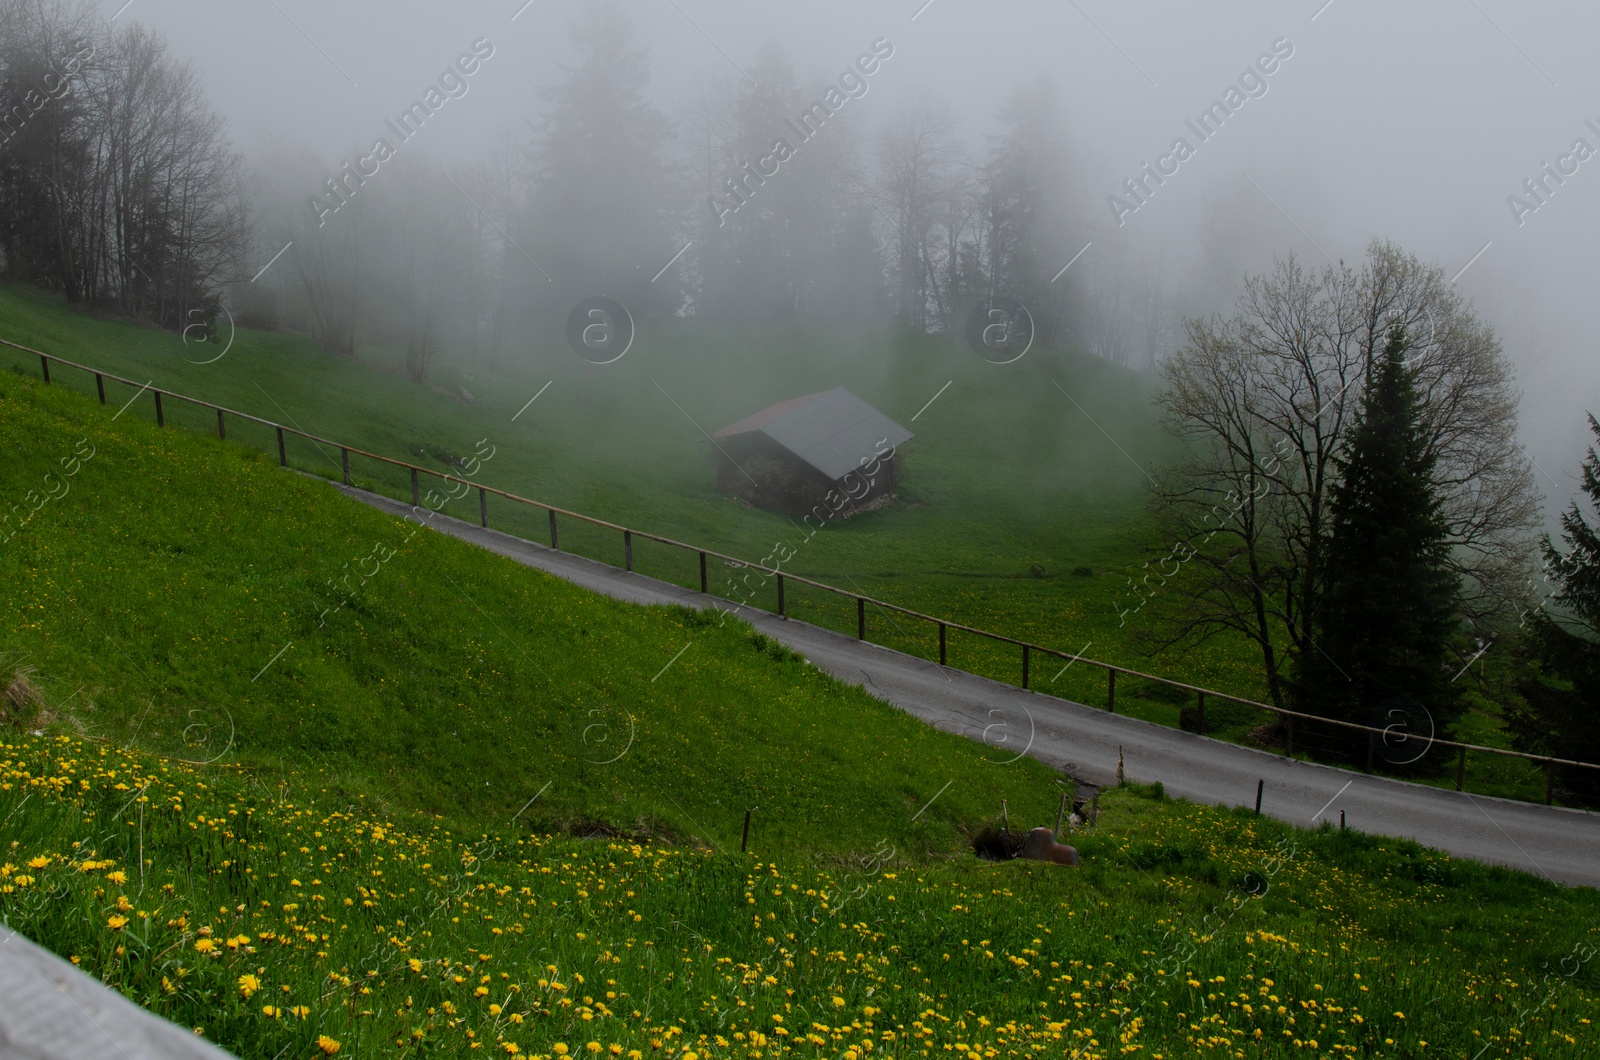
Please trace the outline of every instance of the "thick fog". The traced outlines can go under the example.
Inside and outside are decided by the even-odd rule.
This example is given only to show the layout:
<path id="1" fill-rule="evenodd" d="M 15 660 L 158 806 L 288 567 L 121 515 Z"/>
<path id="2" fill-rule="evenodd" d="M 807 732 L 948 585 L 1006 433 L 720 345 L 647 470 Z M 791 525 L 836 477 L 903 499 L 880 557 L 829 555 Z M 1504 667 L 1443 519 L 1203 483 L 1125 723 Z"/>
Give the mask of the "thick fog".
<path id="1" fill-rule="evenodd" d="M 1358 260 L 1370 238 L 1385 238 L 1443 267 L 1502 336 L 1524 392 L 1522 429 L 1548 499 L 1564 504 L 1587 436 L 1582 413 L 1600 405 L 1600 369 L 1590 341 L 1594 235 L 1600 231 L 1600 159 L 1587 160 L 1575 140 L 1600 150 L 1600 77 L 1589 54 L 1600 20 L 1592 5 L 1474 0 L 1397 5 L 1360 0 L 1225 3 L 891 2 L 732 3 L 725 0 L 630 0 L 619 5 L 648 56 L 647 100 L 677 124 L 667 152 L 680 160 L 693 141 L 692 116 L 713 87 L 727 98 L 755 80 L 762 54 L 782 53 L 803 87 L 835 81 L 880 39 L 893 49 L 848 104 L 849 123 L 870 166 L 878 135 L 914 104 L 947 102 L 972 165 L 983 162 L 1004 99 L 1042 74 L 1060 99 L 1071 172 L 1060 195 L 1090 244 L 1071 265 L 1098 298 L 1133 281 L 1157 291 L 1170 317 L 1228 309 L 1244 275 L 1291 251 L 1310 265 Z M 256 163 L 300 146 L 324 160 L 354 159 L 473 45 L 492 54 L 402 151 L 449 167 L 517 157 L 549 110 L 547 94 L 576 62 L 570 31 L 594 5 L 562 0 L 460 4 L 264 2 L 213 7 L 180 0 L 107 0 L 102 17 L 138 21 L 166 37 L 172 56 L 193 63 L 234 144 Z M 312 165 L 280 189 L 291 197 L 319 194 L 322 175 Z M 1198 123 L 1232 89 L 1226 121 Z M 1170 348 L 1182 335 L 1167 319 L 1157 343 Z M 1127 358 L 1144 369 L 1166 349 Z"/>

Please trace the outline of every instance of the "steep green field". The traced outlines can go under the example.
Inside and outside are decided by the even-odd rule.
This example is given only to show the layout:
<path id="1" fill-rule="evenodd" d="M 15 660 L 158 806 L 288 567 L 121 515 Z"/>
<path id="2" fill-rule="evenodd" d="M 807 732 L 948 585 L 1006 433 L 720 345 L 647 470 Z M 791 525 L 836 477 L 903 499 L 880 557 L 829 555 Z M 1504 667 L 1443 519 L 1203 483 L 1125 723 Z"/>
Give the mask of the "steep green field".
<path id="1" fill-rule="evenodd" d="M 1155 789 L 1106 792 L 1097 828 L 1076 838 L 1084 868 L 934 858 L 879 837 L 845 867 L 822 867 L 810 859 L 546 836 L 491 825 L 462 831 L 393 822 L 371 805 L 292 774 L 269 785 L 252 769 L 184 766 L 67 737 L 9 737 L 0 728 L 0 917 L 137 1001 L 250 1059 L 504 1055 L 707 1058 L 1026 1057 L 1119 1058 L 1448 1057 L 1580 1060 L 1600 1048 L 1600 895 L 1330 827 L 1308 833 L 1249 815 L 1169 802 Z"/>
<path id="2" fill-rule="evenodd" d="M 759 561 L 781 541 L 797 550 L 789 570 L 925 612 L 1099 658 L 1251 696 L 1261 693 L 1256 659 L 1240 645 L 1219 640 L 1187 658 L 1149 658 L 1134 651 L 1118 607 L 1130 607 L 1126 568 L 1143 564 L 1149 537 L 1145 474 L 1177 451 L 1153 419 L 1153 380 L 1085 355 L 1038 350 L 1007 367 L 985 363 L 959 342 L 913 334 L 819 332 L 798 327 L 711 328 L 682 320 L 642 331 L 626 357 L 602 368 L 582 362 L 559 339 L 505 352 L 502 364 L 440 369 L 435 377 L 474 396 L 470 405 L 406 380 L 386 350 L 363 350 L 360 363 L 329 357 L 301 337 L 240 330 L 222 358 L 223 345 L 184 344 L 178 335 L 86 318 L 47 297 L 0 288 L 0 334 L 19 342 L 389 456 L 447 467 L 441 458 L 494 450 L 477 481 L 605 519 Z M 859 515 L 806 539 L 796 523 L 716 493 L 702 436 L 778 400 L 843 385 L 917 433 L 903 450 L 900 501 L 887 510 Z M 985 641 L 954 635 L 951 662 L 990 675 L 1016 681 L 1021 660 Z M 799 617 L 854 631 L 851 604 L 794 587 L 787 603 Z M 875 636 L 928 657 L 937 653 L 936 630 L 874 613 Z M 635 560 L 645 573 L 698 586 L 694 558 L 641 543 Z M 561 545 L 615 563 L 622 557 L 616 536 L 567 525 Z M 492 525 L 539 539 L 547 535 L 543 515 L 491 504 Z M 339 454 L 290 441 L 290 462 L 314 473 L 337 476 Z M 1091 702 L 1104 698 L 1103 678 L 1074 669 L 1062 675 L 1056 691 Z M 356 481 L 409 497 L 406 478 L 356 459 Z M 1130 712 L 1176 724 L 1177 704 L 1141 700 L 1130 686 L 1121 690 Z M 215 432 L 210 414 L 168 402 L 168 420 Z M 270 432 L 234 422 L 229 436 L 276 453 Z M 62 370 L 59 383 L 93 394 L 93 380 Z M 132 389 L 113 385 L 107 397 L 115 409 L 132 396 Z M 734 593 L 732 571 L 714 572 L 725 595 Z M 127 415 L 152 418 L 147 395 Z M 775 608 L 771 585 L 752 604 Z M 25 364 L 26 357 L 7 352 L 0 363 Z"/>
<path id="3" fill-rule="evenodd" d="M 1107 791 L 1096 827 L 1076 837 L 1084 868 L 976 862 L 965 841 L 1006 799 L 1014 825 L 1051 822 L 1062 780 L 1028 758 L 998 767 L 984 746 L 927 728 L 750 634 L 685 610 L 622 605 L 355 503 L 244 448 L 153 425 L 13 373 L 0 373 L 0 495 L 15 499 L 0 553 L 0 917 L 141 1003 L 248 1057 L 532 1055 L 709 1057 L 1144 1056 L 1589 1057 L 1597 1046 L 1600 895 L 1329 826 L 1310 833 L 1247 814 L 1168 801 L 1157 788 Z M 744 808 L 757 807 L 748 854 L 737 851 Z"/>
<path id="4" fill-rule="evenodd" d="M 962 844 L 959 827 L 997 810 L 1003 797 L 1038 818 L 1055 811 L 1060 787 L 1056 774 L 1028 758 L 1000 768 L 991 749 L 925 726 L 733 623 L 686 610 L 626 606 L 339 496 L 318 480 L 285 473 L 254 451 L 151 425 L 59 389 L 0 372 L 0 488 L 32 517 L 0 546 L 0 652 L 35 669 L 50 711 L 95 736 L 195 760 L 243 761 L 258 767 L 316 769 L 396 812 L 442 813 L 452 821 L 524 823 L 738 843 L 745 809 L 758 807 L 753 828 L 766 849 L 855 850 L 881 839 L 941 851 Z M 912 817 L 949 782 L 949 789 L 919 818 Z"/>
<path id="5" fill-rule="evenodd" d="M 1237 639 L 1217 636 L 1187 655 L 1148 657 L 1134 647 L 1151 609 L 1123 618 L 1129 569 L 1143 563 L 1152 540 L 1143 471 L 1175 456 L 1174 442 L 1155 423 L 1152 380 L 1080 354 L 1038 350 L 1012 365 L 992 365 L 939 336 L 822 332 L 792 326 L 741 330 L 677 321 L 641 332 L 627 356 L 606 367 L 583 363 L 557 337 L 503 353 L 499 363 L 440 368 L 435 377 L 474 396 L 471 403 L 405 379 L 389 351 L 368 349 L 359 362 L 330 357 L 299 336 L 227 329 L 215 345 L 124 323 L 93 320 L 49 296 L 0 287 L 0 336 L 388 456 L 463 474 L 459 459 L 477 457 L 476 482 L 756 561 L 782 544 L 794 554 L 784 569 L 930 614 L 1234 694 L 1264 699 L 1259 654 Z M 903 450 L 900 501 L 816 532 L 716 493 L 702 435 L 776 400 L 845 384 L 917 433 Z M 1545 780 L 1537 766 L 1479 755 L 1468 761 L 1469 789 L 1509 797 L 1542 800 Z M 1021 678 L 1016 650 L 960 633 L 949 635 L 949 659 L 956 666 L 1012 683 Z M 1119 711 L 1174 727 L 1189 698 L 1151 682 L 1125 680 L 1117 687 Z M 1105 678 L 1099 670 L 1035 662 L 1032 687 L 1086 703 L 1105 703 Z M 930 659 L 939 653 L 935 627 L 872 608 L 867 616 L 873 640 Z M 788 614 L 853 634 L 852 602 L 789 582 Z M 698 588 L 694 555 L 636 540 L 634 566 L 643 573 Z M 568 521 L 561 528 L 562 548 L 620 565 L 619 535 Z M 1268 716 L 1212 700 L 1208 734 L 1243 742 Z M 549 534 L 543 513 L 497 500 L 489 505 L 492 526 L 538 540 Z M 405 473 L 357 457 L 351 467 L 356 484 L 408 499 Z M 735 570 L 713 565 L 711 591 L 772 611 L 777 596 L 770 580 L 748 598 Z M 1477 699 L 1461 731 L 1471 742 L 1507 746 L 1498 710 Z M 340 477 L 339 452 L 290 439 L 290 464 L 313 474 Z M 215 433 L 212 413 L 168 399 L 164 411 L 170 424 Z M 228 438 L 277 456 L 271 431 L 234 418 Z M 56 384 L 92 395 L 93 377 L 58 368 Z M 113 411 L 136 396 L 132 387 L 108 383 L 107 400 Z M 26 354 L 0 347 L 0 363 L 38 371 Z M 136 398 L 123 418 L 153 418 L 148 394 Z M 467 496 L 447 513 L 473 519 L 477 500 Z M 1454 785 L 1448 769 L 1428 782 Z"/>

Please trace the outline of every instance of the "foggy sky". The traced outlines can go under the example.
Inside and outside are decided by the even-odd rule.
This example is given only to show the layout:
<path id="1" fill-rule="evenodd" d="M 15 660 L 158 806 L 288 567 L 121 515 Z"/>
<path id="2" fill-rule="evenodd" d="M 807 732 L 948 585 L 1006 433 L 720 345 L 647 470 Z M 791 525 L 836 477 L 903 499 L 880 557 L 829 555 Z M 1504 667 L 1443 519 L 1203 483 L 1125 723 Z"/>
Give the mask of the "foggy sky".
<path id="1" fill-rule="evenodd" d="M 897 50 L 851 111 L 868 135 L 904 101 L 934 94 L 953 104 L 973 152 L 981 156 L 999 101 L 1025 79 L 1044 72 L 1060 92 L 1079 159 L 1086 211 L 1102 240 L 1137 240 L 1178 270 L 1194 262 L 1200 223 L 1219 198 L 1239 202 L 1238 267 L 1262 271 L 1267 253 L 1292 251 L 1313 266 L 1330 257 L 1356 263 L 1369 238 L 1388 238 L 1454 274 L 1490 244 L 1457 282 L 1504 339 L 1524 392 L 1523 431 L 1547 496 L 1564 505 L 1587 436 L 1582 412 L 1600 408 L 1600 364 L 1591 339 L 1600 213 L 1600 154 L 1579 166 L 1519 228 L 1506 200 L 1581 137 L 1600 153 L 1600 83 L 1591 51 L 1600 34 L 1600 13 L 1592 4 L 1462 0 L 1397 4 L 1365 0 L 1119 4 L 1104 0 L 809 0 L 803 3 L 744 0 L 623 0 L 652 62 L 652 102 L 673 115 L 705 73 L 742 77 L 764 43 L 782 46 L 805 84 L 831 79 L 880 36 Z M 299 142 L 333 159 L 365 146 L 462 51 L 486 37 L 496 48 L 464 99 L 452 102 L 405 151 L 422 150 L 440 162 L 473 162 L 510 137 L 525 143 L 545 104 L 538 91 L 559 82 L 572 59 L 567 30 L 584 5 L 572 0 L 471 2 L 252 0 L 217 6 L 184 0 L 106 1 L 100 10 L 166 34 L 174 57 L 193 61 L 240 149 L 275 141 Z M 1285 37 L 1295 50 L 1248 103 L 1204 144 L 1186 126 L 1277 41 Z M 1105 200 L 1183 135 L 1195 154 L 1119 229 Z"/>

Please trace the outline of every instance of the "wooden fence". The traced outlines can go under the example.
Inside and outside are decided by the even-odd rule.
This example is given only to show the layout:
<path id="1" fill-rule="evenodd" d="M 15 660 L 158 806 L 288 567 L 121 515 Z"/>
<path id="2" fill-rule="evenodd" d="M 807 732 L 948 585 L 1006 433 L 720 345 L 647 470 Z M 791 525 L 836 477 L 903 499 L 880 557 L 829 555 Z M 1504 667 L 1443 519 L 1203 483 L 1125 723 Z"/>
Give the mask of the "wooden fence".
<path id="1" fill-rule="evenodd" d="M 151 393 L 157 425 L 165 426 L 164 397 L 183 402 L 215 412 L 218 438 L 226 440 L 228 417 L 274 429 L 280 466 L 288 466 L 285 438 L 292 435 L 339 451 L 343 484 L 351 486 L 350 459 L 352 455 L 409 471 L 412 507 L 420 506 L 420 477 L 425 475 L 478 491 L 480 524 L 487 529 L 489 495 L 548 512 L 550 548 L 559 550 L 559 516 L 620 534 L 624 568 L 632 572 L 634 540 L 650 541 L 698 555 L 700 592 L 709 594 L 707 567 L 709 558 L 761 572 L 776 580 L 778 616 L 787 617 L 785 583 L 803 585 L 855 601 L 857 639 L 868 641 L 867 605 L 937 627 L 939 665 L 948 666 L 947 635 L 952 629 L 1013 647 L 1020 655 L 1020 688 L 1029 690 L 1034 657 L 1043 656 L 1099 668 L 1106 674 L 1106 711 L 1115 712 L 1118 675 L 1144 680 L 1197 695 L 1198 733 L 1204 734 L 1206 700 L 1232 702 L 1272 713 L 1285 723 L 1284 756 L 1292 756 L 1297 722 L 1336 727 L 1368 734 L 1367 772 L 1372 772 L 1376 740 L 1392 735 L 1392 730 L 1311 715 L 1130 669 L 959 623 L 693 545 L 574 512 L 428 468 L 376 454 L 267 420 L 113 375 L 94 368 L 1 339 L 0 344 L 38 357 L 44 382 L 51 383 L 51 363 L 92 374 L 100 402 L 106 404 L 105 379 L 138 388 L 135 398 Z M 1600 769 L 1600 765 L 1430 737 L 1427 745 L 1456 749 L 1456 790 L 1463 790 L 1468 751 L 1510 757 L 1545 765 L 1545 803 L 1553 802 L 1556 766 Z"/>

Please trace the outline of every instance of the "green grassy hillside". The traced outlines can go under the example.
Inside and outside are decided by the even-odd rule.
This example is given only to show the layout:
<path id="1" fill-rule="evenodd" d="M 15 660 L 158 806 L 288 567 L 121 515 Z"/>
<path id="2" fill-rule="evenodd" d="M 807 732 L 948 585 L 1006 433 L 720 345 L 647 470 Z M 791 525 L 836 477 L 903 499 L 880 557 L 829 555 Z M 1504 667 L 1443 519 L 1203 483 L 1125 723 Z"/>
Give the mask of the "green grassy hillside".
<path id="1" fill-rule="evenodd" d="M 398 826 L 365 800 L 345 798 L 295 775 L 269 788 L 249 769 L 185 766 L 66 737 L 8 737 L 0 729 L 0 916 L 142 1004 L 251 1059 L 441 1056 L 744 1058 L 995 1057 L 1119 1058 L 1454 1057 L 1577 1060 L 1596 1055 L 1600 1014 L 1600 895 L 1329 827 L 1309 833 L 1250 816 L 1166 801 L 1156 789 L 1106 793 L 1097 829 L 1076 839 L 1085 867 L 931 859 L 881 839 L 832 872 L 807 860 L 535 835 L 488 825 L 455 834 L 437 826 Z"/>
<path id="2" fill-rule="evenodd" d="M 1598 1045 L 1600 896 L 1354 832 L 1304 832 L 1247 814 L 1169 802 L 1157 788 L 1106 792 L 1097 828 L 1076 838 L 1084 868 L 976 862 L 964 837 L 1007 799 L 1014 824 L 1049 823 L 1060 779 L 1029 759 L 998 767 L 989 748 L 929 729 L 730 624 L 721 628 L 695 612 L 618 604 L 358 504 L 247 449 L 152 425 L 14 374 L 0 373 L 0 495 L 16 499 L 0 550 L 0 917 L 133 998 L 250 1058 L 463 1055 L 728 1057 L 1125 1056 L 1589 1057 Z M 749 855 L 736 850 L 743 809 L 758 806 Z"/>
<path id="3" fill-rule="evenodd" d="M 1261 694 L 1257 659 L 1243 646 L 1220 638 L 1186 658 L 1149 659 L 1134 651 L 1118 607 L 1129 607 L 1126 567 L 1143 563 L 1149 537 L 1145 471 L 1172 458 L 1175 443 L 1155 423 L 1153 380 L 1086 355 L 1037 350 L 1010 366 L 989 365 L 956 341 L 905 333 L 719 328 L 681 320 L 643 330 L 626 356 L 610 366 L 589 366 L 557 340 L 507 350 L 501 364 L 439 369 L 435 377 L 474 396 L 470 405 L 404 379 L 387 350 L 365 349 L 359 362 L 330 357 L 299 336 L 239 330 L 223 356 L 224 345 L 186 345 L 178 335 L 86 318 L 49 297 L 0 288 L 0 333 L 19 342 L 389 456 L 447 468 L 443 458 L 493 450 L 477 481 L 613 521 L 758 561 L 779 541 L 794 546 L 793 572 L 961 622 L 1112 661 L 1252 697 Z M 917 433 L 903 448 L 900 502 L 886 510 L 860 515 L 806 539 L 794 522 L 716 494 L 702 436 L 778 400 L 843 384 Z M 949 641 L 952 663 L 1015 682 L 1021 662 L 1012 651 L 957 633 Z M 854 610 L 848 602 L 794 587 L 787 603 L 799 617 L 853 632 Z M 875 637 L 929 658 L 937 653 L 936 630 L 873 613 Z M 642 572 L 698 586 L 693 557 L 640 543 L 635 560 Z M 615 534 L 565 526 L 562 546 L 616 564 L 622 555 Z M 540 539 L 548 533 L 541 514 L 491 504 L 493 525 Z M 1104 698 L 1103 678 L 1077 667 L 1061 676 L 1053 690 L 1091 703 Z M 1140 698 L 1137 684 L 1119 689 L 1128 712 L 1176 725 L 1178 704 Z M 338 475 L 338 454 L 291 441 L 291 462 L 315 474 Z M 356 460 L 356 481 L 409 497 L 405 476 Z M 271 432 L 235 422 L 229 436 L 276 454 Z M 215 432 L 210 414 L 169 402 L 169 420 Z M 93 380 L 62 370 L 60 383 L 92 394 Z M 107 396 L 115 408 L 132 396 L 132 389 L 113 385 Z M 752 603 L 772 610 L 776 598 L 770 584 Z M 719 571 L 723 593 L 734 593 L 732 571 Z M 151 418 L 148 395 L 128 414 Z"/>
<path id="4" fill-rule="evenodd" d="M 321 481 L 285 473 L 255 451 L 152 425 L 7 372 L 0 378 L 0 493 L 32 516 L 0 549 L 0 613 L 13 617 L 0 632 L 0 651 L 34 668 L 55 712 L 96 736 L 183 757 L 321 769 L 335 782 L 383 801 L 388 810 L 444 814 L 453 821 L 508 821 L 538 793 L 519 819 L 530 824 L 702 837 L 706 842 L 737 843 L 745 809 L 758 806 L 754 828 L 766 849 L 853 850 L 881 839 L 940 850 L 961 843 L 958 826 L 998 810 L 1002 797 L 1040 817 L 1056 808 L 1057 775 L 1029 759 L 996 767 L 994 750 L 933 729 L 828 676 L 737 622 L 721 624 L 698 612 L 623 605 L 339 496 Z M 949 782 L 949 790 L 915 822 L 911 818 Z"/>
<path id="5" fill-rule="evenodd" d="M 753 560 L 790 550 L 785 569 L 932 614 L 1234 694 L 1264 699 L 1259 654 L 1237 639 L 1218 635 L 1184 656 L 1147 657 L 1134 648 L 1150 612 L 1123 621 L 1127 567 L 1143 563 L 1151 537 L 1143 473 L 1176 452 L 1153 418 L 1153 380 L 1086 356 L 1038 349 L 1012 366 L 988 365 L 958 343 L 927 335 L 823 332 L 798 328 L 728 329 L 678 321 L 642 332 L 625 358 L 602 368 L 579 361 L 558 337 L 502 352 L 499 363 L 439 368 L 436 377 L 475 396 L 471 403 L 404 378 L 389 351 L 367 348 L 358 362 L 330 357 L 301 337 L 227 328 L 214 346 L 131 324 L 93 320 L 47 295 L 0 287 L 0 333 L 16 341 L 390 456 L 461 473 L 460 458 L 493 454 L 473 467 L 479 482 Z M 905 451 L 899 502 L 814 532 L 716 493 L 699 429 L 708 431 L 778 399 L 844 384 L 918 432 Z M 1519 760 L 1474 755 L 1466 771 L 1470 791 L 1541 801 L 1543 771 Z M 1016 651 L 980 638 L 950 634 L 950 663 L 1007 682 L 1021 677 Z M 1118 710 L 1174 727 L 1189 697 L 1152 682 L 1123 680 Z M 875 609 L 868 613 L 873 640 L 930 659 L 938 654 L 935 628 Z M 1104 703 L 1105 677 L 1091 667 L 1035 667 L 1032 687 L 1086 703 Z M 850 601 L 788 583 L 790 615 L 853 634 L 856 617 Z M 638 571 L 697 589 L 699 570 L 692 554 L 637 540 L 634 559 Z M 1481 678 L 1456 735 L 1473 743 L 1509 747 L 1500 713 Z M 618 535 L 567 521 L 561 547 L 617 565 L 623 557 Z M 1207 733 L 1244 743 L 1267 718 L 1262 711 L 1212 702 Z M 492 526 L 543 541 L 549 531 L 541 513 L 494 500 Z M 773 611 L 777 600 L 770 580 L 748 596 L 735 569 L 712 567 L 711 591 Z M 356 458 L 351 471 L 358 485 L 408 499 L 405 473 Z M 290 464 L 318 476 L 339 477 L 339 453 L 290 439 Z M 214 433 L 215 421 L 206 411 L 168 400 L 168 422 Z M 271 431 L 234 419 L 228 437 L 277 456 Z M 92 377 L 58 369 L 57 385 L 93 394 Z M 25 354 L 0 347 L 0 362 L 38 370 Z M 107 401 L 119 408 L 135 389 L 109 383 Z M 146 395 L 126 415 L 151 419 L 153 401 Z M 449 511 L 471 519 L 470 496 Z M 1485 663 L 1491 672 L 1505 669 L 1503 652 Z M 1454 785 L 1446 770 L 1426 782 Z"/>

